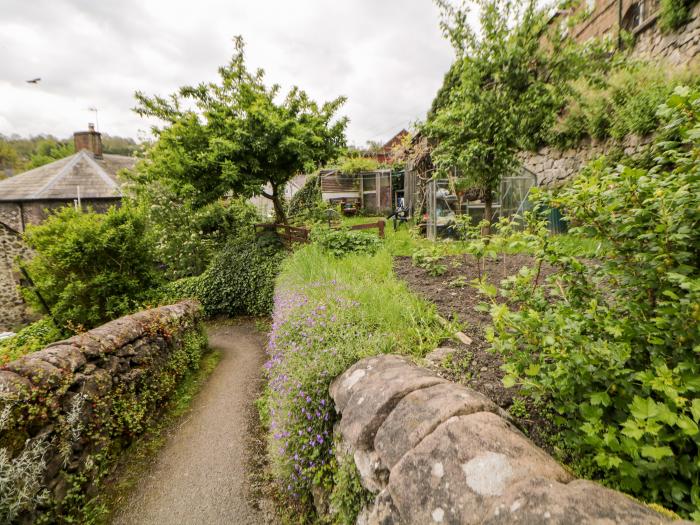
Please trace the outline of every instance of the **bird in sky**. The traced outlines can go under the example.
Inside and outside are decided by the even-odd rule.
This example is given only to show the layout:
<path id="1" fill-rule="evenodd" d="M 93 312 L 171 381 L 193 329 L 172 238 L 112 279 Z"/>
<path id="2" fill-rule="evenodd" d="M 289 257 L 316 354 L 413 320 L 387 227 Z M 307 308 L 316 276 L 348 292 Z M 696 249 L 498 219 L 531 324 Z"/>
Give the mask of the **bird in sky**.
<path id="1" fill-rule="evenodd" d="M 41 78 L 39 77 L 29 80 L 26 80 L 27 83 L 34 84 L 38 84 L 41 80 Z"/>

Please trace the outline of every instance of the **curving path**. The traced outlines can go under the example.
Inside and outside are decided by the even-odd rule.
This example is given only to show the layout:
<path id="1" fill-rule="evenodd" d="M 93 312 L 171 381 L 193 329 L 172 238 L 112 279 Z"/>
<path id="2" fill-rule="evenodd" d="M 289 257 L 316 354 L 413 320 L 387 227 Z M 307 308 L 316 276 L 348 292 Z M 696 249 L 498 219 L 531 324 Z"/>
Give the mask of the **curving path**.
<path id="1" fill-rule="evenodd" d="M 219 325 L 208 328 L 209 344 L 223 354 L 220 362 L 194 401 L 191 410 L 172 433 L 154 465 L 132 494 L 127 508 L 121 510 L 113 522 L 121 525 L 262 524 L 270 521 L 263 511 L 254 507 L 248 499 L 246 465 L 248 458 L 248 432 L 252 425 L 250 421 L 251 407 L 257 394 L 261 368 L 264 356 L 262 339 L 251 321 L 241 321 L 231 325 Z"/>

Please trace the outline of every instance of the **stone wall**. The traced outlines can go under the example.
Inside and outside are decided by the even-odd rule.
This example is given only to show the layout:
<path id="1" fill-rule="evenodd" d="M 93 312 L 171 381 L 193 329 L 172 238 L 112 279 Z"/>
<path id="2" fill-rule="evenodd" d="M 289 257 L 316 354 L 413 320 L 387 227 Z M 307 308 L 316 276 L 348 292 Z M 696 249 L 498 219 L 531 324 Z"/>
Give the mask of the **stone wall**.
<path id="1" fill-rule="evenodd" d="M 91 497 L 106 461 L 143 432 L 188 369 L 198 366 L 204 339 L 200 330 L 200 306 L 192 300 L 144 311 L 124 317 L 31 354 L 0 367 L 0 444 L 14 461 L 3 464 L 3 475 L 17 471 L 17 479 L 3 480 L 3 499 L 0 503 L 0 522 L 34 522 L 38 515 L 47 523 L 81 503 L 76 495 Z M 8 501 L 15 501 L 21 513 L 8 517 Z M 47 496 L 39 501 L 34 496 L 43 493 Z"/>
<path id="2" fill-rule="evenodd" d="M 634 54 L 641 57 L 657 60 L 661 59 L 676 65 L 683 65 L 691 63 L 700 53 L 700 3 L 693 7 L 690 21 L 673 33 L 663 34 L 658 27 L 658 22 L 653 21 L 648 26 L 637 32 L 635 41 Z"/>
<path id="3" fill-rule="evenodd" d="M 553 187 L 560 186 L 575 176 L 584 165 L 602 155 L 615 150 L 621 150 L 627 155 L 632 155 L 639 152 L 651 142 L 651 137 L 627 137 L 622 144 L 611 141 L 593 141 L 589 139 L 583 140 L 577 147 L 564 150 L 560 150 L 546 146 L 535 152 L 523 152 L 520 157 L 524 167 L 536 175 L 538 186 Z"/>
<path id="4" fill-rule="evenodd" d="M 9 330 L 27 323 L 34 317 L 27 309 L 18 288 L 19 280 L 15 262 L 19 258 L 28 258 L 31 252 L 27 245 L 22 241 L 21 236 L 18 232 L 0 222 L 0 331 Z"/>
<path id="5" fill-rule="evenodd" d="M 357 523 L 364 525 L 383 525 L 444 523 L 455 524 L 525 524 L 623 523 L 630 525 L 648 525 L 669 523 L 663 515 L 623 494 L 589 481 L 579 480 L 524 436 L 508 419 L 508 415 L 484 396 L 466 387 L 449 382 L 401 357 L 385 355 L 362 359 L 331 383 L 330 393 L 342 417 L 336 431 L 342 441 L 338 461 L 351 457 L 359 471 L 363 486 L 375 495 L 374 501 L 360 513 Z"/>

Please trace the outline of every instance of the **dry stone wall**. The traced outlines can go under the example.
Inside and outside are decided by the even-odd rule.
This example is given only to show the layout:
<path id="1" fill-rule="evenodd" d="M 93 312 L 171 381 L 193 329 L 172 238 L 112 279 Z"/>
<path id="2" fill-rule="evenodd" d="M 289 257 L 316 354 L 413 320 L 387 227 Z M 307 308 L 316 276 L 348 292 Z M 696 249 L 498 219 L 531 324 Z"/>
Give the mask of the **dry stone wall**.
<path id="1" fill-rule="evenodd" d="M 0 455 L 3 465 L 3 499 L 0 503 L 0 522 L 32 523 L 39 517 L 47 523 L 81 505 L 80 494 L 88 499 L 95 494 L 95 484 L 108 457 L 142 433 L 188 369 L 197 367 L 205 340 L 201 333 L 199 304 L 191 300 L 145 311 L 124 317 L 31 354 L 0 367 Z"/>
<path id="2" fill-rule="evenodd" d="M 658 21 L 636 35 L 634 50 L 634 54 L 641 57 L 653 59 L 661 59 L 676 65 L 683 65 L 691 63 L 700 53 L 700 4 L 693 6 L 689 22 L 673 32 L 666 34 L 662 33 L 658 26 Z"/>
<path id="3" fill-rule="evenodd" d="M 0 331 L 9 330 L 29 322 L 33 316 L 28 310 L 18 289 L 19 281 L 16 266 L 16 260 L 29 258 L 31 251 L 21 238 L 19 232 L 0 222 Z"/>
<path id="4" fill-rule="evenodd" d="M 622 151 L 627 155 L 634 155 L 649 145 L 652 137 L 642 137 L 630 136 L 622 144 L 611 141 L 593 141 L 588 139 L 581 142 L 577 147 L 564 150 L 560 150 L 546 146 L 535 152 L 525 152 L 520 155 L 520 159 L 524 167 L 535 175 L 539 186 L 550 187 L 559 187 L 577 175 L 583 166 L 595 159 L 614 150 Z"/>
<path id="5" fill-rule="evenodd" d="M 551 457 L 537 447 L 509 422 L 505 413 L 486 397 L 466 387 L 449 382 L 399 356 L 385 355 L 362 359 L 331 383 L 330 393 L 342 418 L 336 430 L 341 442 L 340 459 L 351 456 L 359 472 L 363 486 L 375 495 L 374 502 L 360 512 L 357 523 L 362 525 L 457 524 L 531 524 L 624 523 L 628 525 L 649 525 L 670 523 L 661 514 L 623 494 L 584 480 L 577 480 Z"/>

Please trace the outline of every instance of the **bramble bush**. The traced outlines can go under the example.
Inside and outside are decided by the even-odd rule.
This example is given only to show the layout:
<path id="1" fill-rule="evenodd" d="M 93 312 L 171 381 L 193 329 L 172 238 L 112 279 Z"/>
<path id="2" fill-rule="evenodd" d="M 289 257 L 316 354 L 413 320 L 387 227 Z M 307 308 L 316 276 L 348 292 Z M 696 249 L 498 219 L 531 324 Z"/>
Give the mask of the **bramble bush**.
<path id="1" fill-rule="evenodd" d="M 53 316 L 61 329 L 82 327 L 89 328 L 99 325 L 140 308 L 150 292 L 159 282 L 151 240 L 146 231 L 146 223 L 141 214 L 132 208 L 125 206 L 120 208 L 113 207 L 103 214 L 66 207 L 51 216 L 41 225 L 29 225 L 24 238 L 36 254 L 27 265 L 27 269 L 37 288 L 50 307 Z M 22 292 L 26 300 L 40 311 L 44 309 L 32 287 L 25 287 Z"/>
<path id="2" fill-rule="evenodd" d="M 269 428 L 269 450 L 274 475 L 283 493 L 288 496 L 297 517 L 304 516 L 308 522 L 354 523 L 356 515 L 366 498 L 365 492 L 359 484 L 354 464 L 337 455 L 333 440 L 333 426 L 338 420 L 328 389 L 332 380 L 362 357 L 393 352 L 419 356 L 432 349 L 445 334 L 437 320 L 434 307 L 409 293 L 406 285 L 393 276 L 391 255 L 384 249 L 375 255 L 355 254 L 338 259 L 317 245 L 311 244 L 301 248 L 285 261 L 277 284 L 272 328 L 267 349 L 269 359 L 265 366 L 268 384 L 260 405 L 263 420 Z M 312 489 L 330 494 L 332 516 L 314 516 Z"/>
<path id="3" fill-rule="evenodd" d="M 641 162 L 630 158 L 612 166 L 604 158 L 594 162 L 556 196 L 541 195 L 541 202 L 564 209 L 574 234 L 591 234 L 606 242 L 605 256 L 592 262 L 565 255 L 547 238 L 544 224 L 531 220 L 528 232 L 535 232 L 538 264 L 546 262 L 559 269 L 542 284 L 536 282 L 536 270 L 525 270 L 507 281 L 504 292 L 511 304 L 492 304 L 493 347 L 505 356 L 506 385 L 519 384 L 529 395 L 550 402 L 555 423 L 562 429 L 560 447 L 580 472 L 646 500 L 667 506 L 682 515 L 700 521 L 700 465 L 698 458 L 700 411 L 700 150 L 700 92 L 680 86 L 659 110 L 659 117 L 664 124 L 653 146 L 653 153 Z"/>
<path id="4" fill-rule="evenodd" d="M 360 231 L 355 231 L 347 229 L 332 229 L 321 227 L 312 231 L 311 237 L 314 242 L 319 245 L 322 249 L 336 257 L 343 257 L 349 254 L 375 254 L 382 245 L 381 239 L 376 234 Z"/>

